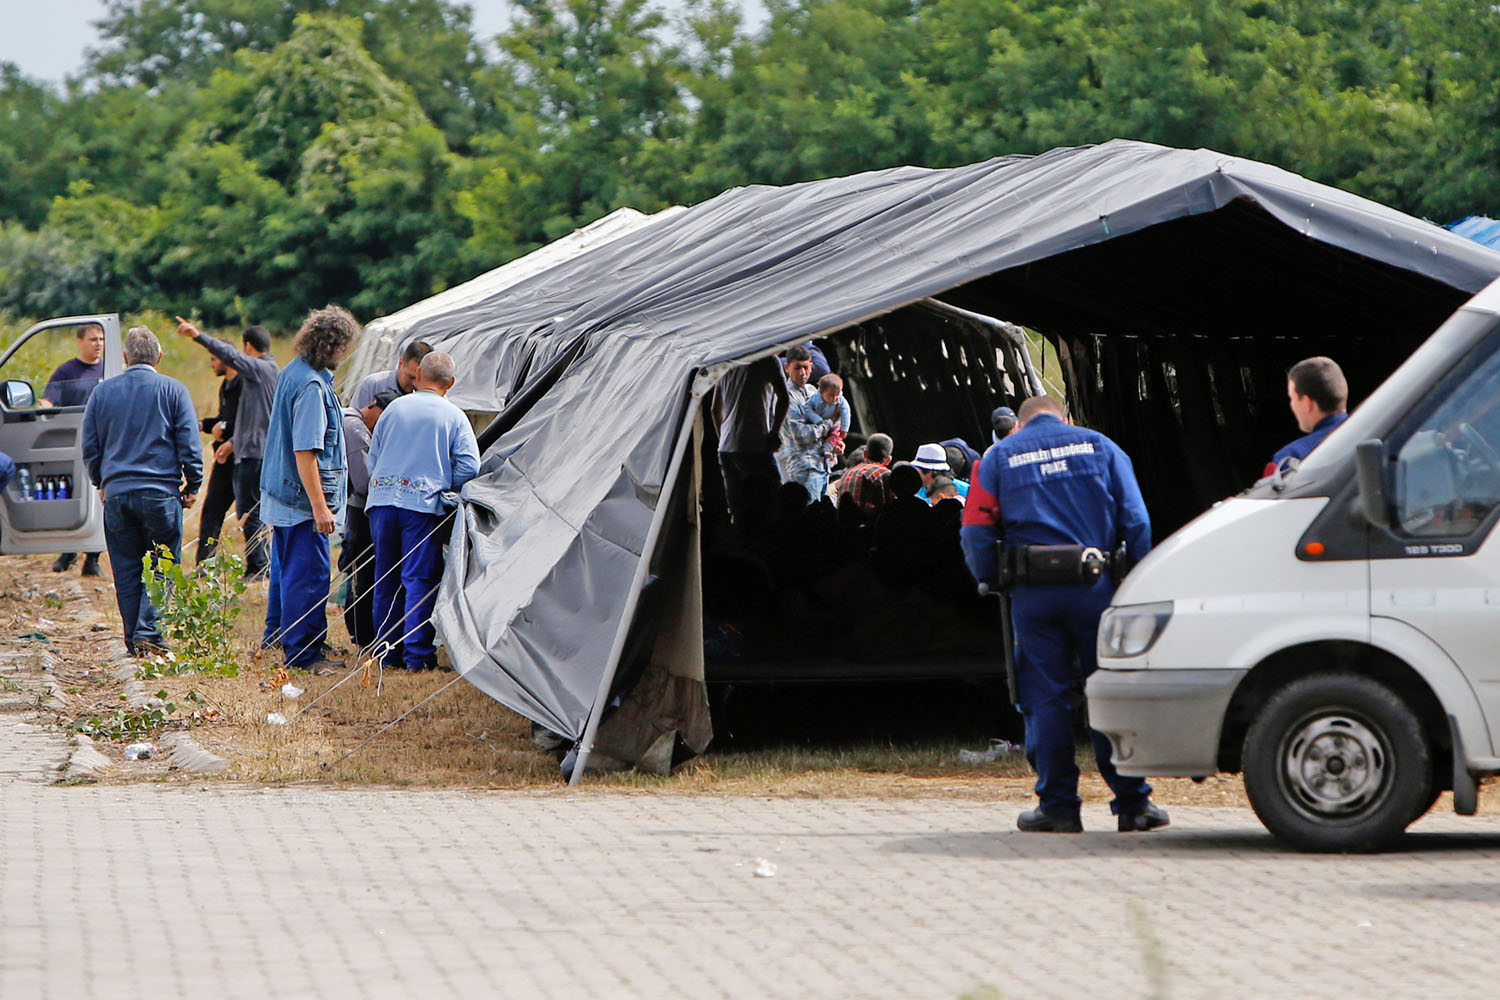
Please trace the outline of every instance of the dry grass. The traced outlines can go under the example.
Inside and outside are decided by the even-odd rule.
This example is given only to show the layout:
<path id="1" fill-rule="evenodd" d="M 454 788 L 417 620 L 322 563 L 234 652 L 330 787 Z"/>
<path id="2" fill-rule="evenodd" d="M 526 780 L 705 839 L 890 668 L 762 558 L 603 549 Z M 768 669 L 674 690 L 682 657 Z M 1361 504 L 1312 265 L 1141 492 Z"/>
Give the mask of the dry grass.
<path id="1" fill-rule="evenodd" d="M 160 682 L 180 704 L 189 690 L 195 690 L 222 713 L 223 720 L 193 732 L 200 745 L 231 760 L 228 778 L 263 783 L 316 780 L 385 785 L 520 787 L 558 783 L 556 764 L 530 744 L 528 723 L 460 680 L 417 711 L 410 710 L 455 678 L 456 674 L 386 675 L 378 686 L 362 687 L 360 675 L 329 692 L 343 678 L 295 676 L 291 682 L 306 689 L 298 700 L 283 697 L 273 671 L 259 670 L 238 678 L 182 677 Z M 291 720 L 286 726 L 268 725 L 265 718 L 274 711 Z M 359 746 L 402 715 L 406 718 L 357 752 Z"/>

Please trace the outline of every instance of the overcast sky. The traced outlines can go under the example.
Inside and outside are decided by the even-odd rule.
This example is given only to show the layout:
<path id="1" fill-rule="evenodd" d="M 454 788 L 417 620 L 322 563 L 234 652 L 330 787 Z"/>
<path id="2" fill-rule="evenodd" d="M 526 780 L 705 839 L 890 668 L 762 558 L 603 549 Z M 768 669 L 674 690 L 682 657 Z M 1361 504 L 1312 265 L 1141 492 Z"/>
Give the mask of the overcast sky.
<path id="1" fill-rule="evenodd" d="M 0 62 L 14 62 L 29 77 L 57 82 L 82 68 L 85 50 L 99 41 L 92 23 L 104 16 L 104 0 L 0 0 Z M 502 31 L 508 21 L 508 0 L 470 0 L 477 37 L 487 38 Z"/>

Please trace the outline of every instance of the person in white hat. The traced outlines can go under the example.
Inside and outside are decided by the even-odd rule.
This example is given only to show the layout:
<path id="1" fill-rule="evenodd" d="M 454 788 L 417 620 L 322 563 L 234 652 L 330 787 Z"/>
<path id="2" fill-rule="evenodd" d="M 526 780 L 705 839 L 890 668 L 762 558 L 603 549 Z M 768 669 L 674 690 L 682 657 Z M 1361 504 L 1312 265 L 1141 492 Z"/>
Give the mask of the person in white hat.
<path id="1" fill-rule="evenodd" d="M 952 470 L 947 459 L 946 451 L 942 445 L 935 443 L 928 443 L 920 446 L 910 464 L 916 468 L 922 476 L 923 488 L 915 495 L 924 501 L 928 499 L 928 490 L 932 486 L 934 477 L 940 474 L 948 477 L 952 477 Z M 969 490 L 969 483 L 963 480 L 952 478 L 953 483 L 960 497 L 967 497 Z"/>

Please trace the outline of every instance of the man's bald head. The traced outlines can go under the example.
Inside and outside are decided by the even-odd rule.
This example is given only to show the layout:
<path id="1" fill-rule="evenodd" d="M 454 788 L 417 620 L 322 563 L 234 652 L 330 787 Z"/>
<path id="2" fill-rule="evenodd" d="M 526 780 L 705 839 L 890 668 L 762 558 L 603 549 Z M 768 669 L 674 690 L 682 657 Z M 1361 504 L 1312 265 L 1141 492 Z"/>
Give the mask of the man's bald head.
<path id="1" fill-rule="evenodd" d="M 416 385 L 417 389 L 431 389 L 443 395 L 455 383 L 456 367 L 453 358 L 448 353 L 433 350 L 421 359 Z"/>
<path id="2" fill-rule="evenodd" d="M 1024 426 L 1035 416 L 1042 414 L 1049 414 L 1063 419 L 1064 415 L 1062 405 L 1052 396 L 1034 396 L 1023 401 L 1017 415 L 1020 426 Z"/>

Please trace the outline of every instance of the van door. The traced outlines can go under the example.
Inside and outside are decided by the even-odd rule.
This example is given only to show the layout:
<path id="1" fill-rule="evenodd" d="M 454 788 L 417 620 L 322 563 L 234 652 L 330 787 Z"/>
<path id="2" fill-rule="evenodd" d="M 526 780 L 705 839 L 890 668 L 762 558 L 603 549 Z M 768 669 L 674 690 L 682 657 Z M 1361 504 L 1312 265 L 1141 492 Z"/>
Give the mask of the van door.
<path id="1" fill-rule="evenodd" d="M 1500 334 L 1497 330 L 1484 339 L 1386 439 L 1394 514 L 1389 531 L 1371 529 L 1371 615 L 1401 620 L 1424 633 L 1445 650 L 1469 680 L 1485 712 L 1492 743 L 1500 747 L 1500 571 L 1500 543 L 1493 528 L 1500 517 Z"/>
<path id="2" fill-rule="evenodd" d="M 0 449 L 17 464 L 17 471 L 0 496 L 0 554 L 49 554 L 67 552 L 102 552 L 105 546 L 102 504 L 87 475 L 82 456 L 81 432 L 84 407 L 100 373 L 105 379 L 123 371 L 122 344 L 118 314 L 98 314 L 51 319 L 31 327 L 0 356 Z"/>

